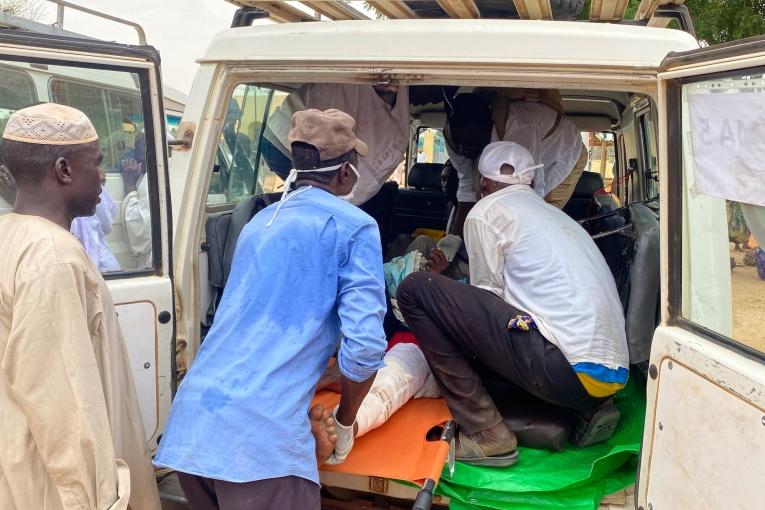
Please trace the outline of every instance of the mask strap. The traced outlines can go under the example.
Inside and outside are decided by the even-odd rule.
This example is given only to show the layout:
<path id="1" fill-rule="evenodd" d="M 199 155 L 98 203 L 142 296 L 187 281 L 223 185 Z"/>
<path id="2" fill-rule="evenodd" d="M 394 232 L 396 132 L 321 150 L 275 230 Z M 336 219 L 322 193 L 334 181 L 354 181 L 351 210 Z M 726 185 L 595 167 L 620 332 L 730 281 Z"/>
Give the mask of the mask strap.
<path id="1" fill-rule="evenodd" d="M 343 163 L 333 166 L 314 169 L 292 169 L 284 183 L 284 189 L 281 198 L 272 217 L 266 225 L 266 227 L 270 227 L 273 223 L 282 205 L 293 196 L 299 194 L 313 187 L 310 185 L 303 189 L 295 191 L 293 194 L 291 191 L 291 187 L 297 179 L 299 173 L 328 172 L 337 170 L 342 167 Z"/>
<path id="2" fill-rule="evenodd" d="M 545 165 L 541 164 L 539 164 L 534 166 L 525 168 L 525 169 L 516 172 L 517 175 L 524 175 L 529 172 L 532 172 L 543 167 Z"/>

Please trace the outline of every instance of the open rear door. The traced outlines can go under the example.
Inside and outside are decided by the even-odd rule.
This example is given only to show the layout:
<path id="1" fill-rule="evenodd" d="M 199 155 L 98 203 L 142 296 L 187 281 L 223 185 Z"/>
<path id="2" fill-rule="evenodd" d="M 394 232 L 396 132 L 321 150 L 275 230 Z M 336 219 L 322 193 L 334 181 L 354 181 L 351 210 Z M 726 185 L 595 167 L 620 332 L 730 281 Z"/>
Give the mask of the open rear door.
<path id="1" fill-rule="evenodd" d="M 131 46 L 49 35 L 0 30 L 0 130 L 14 111 L 39 102 L 54 102 L 68 105 L 84 111 L 95 125 L 104 157 L 102 168 L 105 174 L 104 191 L 95 217 L 76 219 L 73 231 L 106 278 L 113 296 L 129 353 L 143 420 L 150 445 L 153 449 L 170 405 L 172 376 L 174 320 L 170 241 L 170 213 L 167 181 L 163 115 L 158 52 L 149 46 Z M 15 196 L 15 190 L 4 188 L 0 190 L 0 213 L 10 212 Z M 138 180 L 124 179 L 122 171 L 125 165 L 140 169 Z M 98 243 L 97 231 L 106 234 L 106 242 Z"/>
<path id="2" fill-rule="evenodd" d="M 747 245 L 765 241 L 765 37 L 667 56 L 659 75 L 659 110 L 664 112 L 660 126 L 661 145 L 662 325 L 654 334 L 647 390 L 647 411 L 638 492 L 640 509 L 742 509 L 763 508 L 765 479 L 765 293 L 765 267 L 761 252 L 747 253 Z"/>

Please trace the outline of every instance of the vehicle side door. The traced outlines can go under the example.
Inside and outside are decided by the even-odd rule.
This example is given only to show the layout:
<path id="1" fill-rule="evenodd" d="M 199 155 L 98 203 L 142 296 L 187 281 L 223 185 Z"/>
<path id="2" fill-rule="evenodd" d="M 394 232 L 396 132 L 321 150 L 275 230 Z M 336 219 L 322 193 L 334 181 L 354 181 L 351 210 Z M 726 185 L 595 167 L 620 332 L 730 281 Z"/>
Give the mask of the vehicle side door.
<path id="1" fill-rule="evenodd" d="M 14 111 L 41 102 L 55 102 L 80 109 L 91 119 L 98 133 L 104 161 L 101 167 L 104 177 L 101 199 L 96 216 L 75 219 L 72 230 L 107 281 L 114 300 L 129 356 L 148 442 L 154 448 L 170 405 L 173 355 L 174 322 L 169 195 L 167 189 L 165 138 L 158 53 L 151 47 L 122 45 L 70 38 L 1 30 L 0 35 L 0 131 Z M 3 188 L 1 192 L 0 214 L 11 211 L 15 196 L 14 189 Z M 137 169 L 136 180 L 125 178 L 126 165 Z"/>
<path id="2" fill-rule="evenodd" d="M 762 487 L 765 483 L 765 336 L 765 270 L 762 250 L 750 248 L 765 240 L 765 37 L 667 56 L 659 74 L 659 118 L 662 285 L 663 320 L 653 339 L 647 388 L 647 408 L 638 491 L 639 509 L 746 509 L 763 507 Z"/>

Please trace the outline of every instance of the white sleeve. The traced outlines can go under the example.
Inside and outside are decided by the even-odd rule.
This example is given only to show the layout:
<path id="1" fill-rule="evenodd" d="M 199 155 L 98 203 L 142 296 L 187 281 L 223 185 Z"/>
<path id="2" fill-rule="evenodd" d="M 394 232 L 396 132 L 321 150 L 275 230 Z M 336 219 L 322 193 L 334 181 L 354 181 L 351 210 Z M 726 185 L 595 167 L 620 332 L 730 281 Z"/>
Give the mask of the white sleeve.
<path id="1" fill-rule="evenodd" d="M 150 252 L 152 247 L 151 214 L 149 201 L 148 182 L 145 174 L 140 180 L 136 191 L 130 193 L 123 199 L 122 210 L 123 222 L 129 247 L 132 254 L 138 256 L 144 255 Z"/>
<path id="2" fill-rule="evenodd" d="M 492 292 L 500 297 L 504 296 L 505 283 L 504 276 L 504 257 L 501 240 L 492 227 L 480 218 L 467 216 L 464 226 L 464 238 L 469 260 L 470 284 L 488 291 Z"/>

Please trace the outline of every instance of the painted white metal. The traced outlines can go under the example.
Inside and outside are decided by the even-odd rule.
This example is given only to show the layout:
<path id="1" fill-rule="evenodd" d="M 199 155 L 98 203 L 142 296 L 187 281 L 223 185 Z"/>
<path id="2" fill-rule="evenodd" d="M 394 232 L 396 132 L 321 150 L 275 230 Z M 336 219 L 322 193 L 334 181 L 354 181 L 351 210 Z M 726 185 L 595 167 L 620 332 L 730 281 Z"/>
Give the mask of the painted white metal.
<path id="1" fill-rule="evenodd" d="M 156 325 L 152 318 L 158 313 L 153 303 L 148 301 L 122 304 L 116 306 L 120 325 L 126 344 L 130 346 L 128 353 L 143 422 L 147 435 L 147 441 L 151 439 L 158 427 L 159 410 L 158 405 L 158 396 L 160 392 L 165 393 L 165 388 L 159 389 L 157 385 L 157 371 L 158 357 L 156 337 Z M 151 342 L 142 341 L 147 338 L 155 339 Z"/>
<path id="2" fill-rule="evenodd" d="M 765 482 L 765 465 L 761 462 L 765 455 L 765 366 L 760 362 L 740 355 L 727 348 L 680 328 L 660 327 L 654 336 L 651 361 L 658 369 L 658 377 L 647 382 L 648 401 L 638 497 L 638 504 L 644 508 L 677 509 L 745 509 L 760 508 L 762 503 L 762 487 Z"/>
<path id="3" fill-rule="evenodd" d="M 429 20 L 381 20 L 269 25 L 228 29 L 215 36 L 201 62 L 274 62 L 289 66 L 296 62 L 307 63 L 367 62 L 372 64 L 385 65 L 417 62 L 458 64 L 470 62 L 542 65 L 586 65 L 610 67 L 657 68 L 669 51 L 685 51 L 699 47 L 693 36 L 681 31 L 609 24 L 507 20 Z"/>

